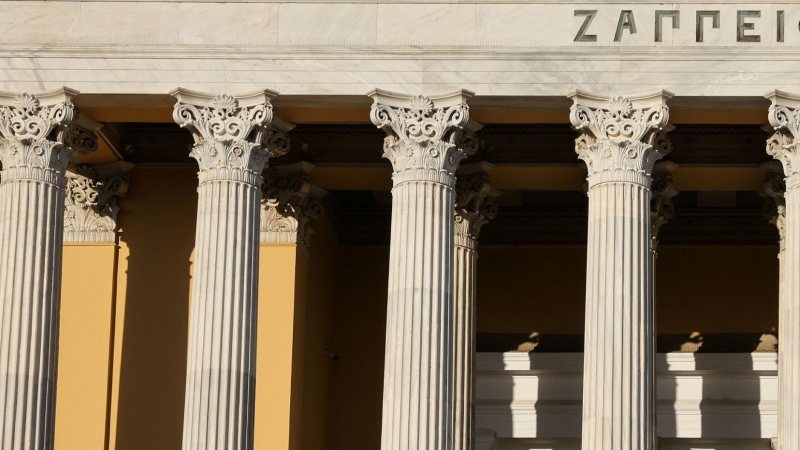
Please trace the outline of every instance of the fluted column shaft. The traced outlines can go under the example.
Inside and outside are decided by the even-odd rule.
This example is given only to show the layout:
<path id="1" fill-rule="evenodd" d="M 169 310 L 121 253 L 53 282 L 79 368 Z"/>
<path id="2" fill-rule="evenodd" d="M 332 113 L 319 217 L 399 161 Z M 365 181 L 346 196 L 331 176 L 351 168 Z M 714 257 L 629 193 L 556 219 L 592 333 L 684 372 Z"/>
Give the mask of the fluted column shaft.
<path id="1" fill-rule="evenodd" d="M 258 261 L 260 189 L 254 184 L 222 179 L 208 181 L 199 185 L 198 221 L 196 235 L 191 314 L 184 438 L 184 449 L 246 449 L 252 446 L 252 421 L 255 381 L 255 360 L 256 304 Z"/>
<path id="2" fill-rule="evenodd" d="M 199 163 L 199 194 L 190 324 L 183 444 L 183 450 L 249 450 L 253 448 L 253 420 L 255 397 L 256 337 L 258 257 L 260 233 L 261 171 L 270 153 L 266 148 L 268 129 L 272 117 L 269 91 L 243 97 L 213 96 L 180 90 L 173 94 L 178 98 L 174 113 L 174 120 L 194 133 L 195 144 L 191 154 Z"/>
<path id="3" fill-rule="evenodd" d="M 393 189 L 392 224 L 388 294 L 387 340 L 385 368 L 382 449 L 449 449 L 452 442 L 450 431 L 452 388 L 453 297 L 452 292 L 453 262 L 453 230 L 452 211 L 454 200 L 451 177 L 450 184 L 433 181 L 410 181 L 398 184 Z"/>
<path id="4" fill-rule="evenodd" d="M 800 185 L 800 178 L 796 173 L 791 183 L 787 183 L 785 198 L 785 234 L 780 251 L 779 326 L 779 359 L 778 376 L 779 382 L 778 427 L 779 449 L 800 448 Z"/>
<path id="5" fill-rule="evenodd" d="M 373 123 L 388 133 L 384 143 L 384 155 L 393 163 L 394 175 L 387 311 L 387 327 L 383 401 L 382 450 L 451 450 L 453 443 L 454 346 L 453 304 L 455 168 L 469 151 L 465 150 L 461 132 L 469 120 L 465 99 L 471 95 L 465 91 L 437 98 L 413 97 L 377 91 L 371 94 L 375 102 L 370 113 Z"/>
<path id="6" fill-rule="evenodd" d="M 488 175 L 484 172 L 492 167 L 487 163 L 477 163 L 461 167 L 455 189 L 456 199 L 454 241 L 454 364 L 454 398 L 453 437 L 455 450 L 471 450 L 474 445 L 474 410 L 476 334 L 475 325 L 477 249 L 478 237 L 482 226 L 497 215 L 497 205 L 493 198 L 501 193 L 491 187 Z"/>
<path id="7" fill-rule="evenodd" d="M 650 248 L 650 191 L 647 185 L 625 182 L 610 181 L 592 187 L 589 191 L 589 230 L 587 248 L 587 285 L 585 363 L 583 418 L 584 434 L 583 450 L 618 449 L 651 449 L 654 441 L 654 328 L 652 258 Z"/>
<path id="8" fill-rule="evenodd" d="M 473 444 L 474 434 L 474 410 L 473 401 L 475 385 L 475 282 L 477 258 L 476 241 L 468 236 L 462 235 L 456 237 L 454 257 L 454 307 L 455 311 L 454 318 L 455 329 L 454 356 L 455 361 L 454 380 L 455 389 L 454 430 L 454 450 L 470 450 Z"/>
<path id="9" fill-rule="evenodd" d="M 3 417 L 0 428 L 3 449 L 41 449 L 52 448 L 57 364 L 63 233 L 63 211 L 64 199 L 63 184 L 54 184 L 42 180 L 12 179 L 4 177 L 0 187 L 0 259 L 3 263 L 0 272 L 0 296 L 3 300 L 0 359 L 0 398 L 3 402 Z"/>
<path id="10" fill-rule="evenodd" d="M 652 450 L 656 447 L 655 406 L 655 316 L 653 296 L 653 253 L 651 247 L 651 190 L 653 163 L 669 151 L 670 145 L 663 132 L 668 131 L 668 110 L 665 104 L 670 95 L 662 92 L 648 97 L 629 99 L 623 97 L 605 98 L 580 92 L 569 94 L 575 103 L 571 110 L 571 122 L 582 134 L 576 141 L 576 151 L 589 168 L 589 217 L 588 224 L 582 439 L 582 450 Z"/>
<path id="11" fill-rule="evenodd" d="M 69 126 L 73 119 L 74 109 L 70 101 L 77 92 L 63 90 L 34 97 L 24 94 L 15 98 L 0 92 L 0 160 L 4 168 L 0 174 L 0 298 L 2 309 L 0 323 L 0 401 L 3 407 L 0 422 L 0 447 L 4 450 L 47 450 L 53 448 L 63 241 L 65 172 L 67 164 L 73 153 Z"/>
<path id="12" fill-rule="evenodd" d="M 777 132 L 767 140 L 767 153 L 782 163 L 785 175 L 785 192 L 782 206 L 780 197 L 776 198 L 777 210 L 775 221 L 781 235 L 779 307 L 779 358 L 778 377 L 779 389 L 777 442 L 772 442 L 779 450 L 789 450 L 800 448 L 800 171 L 800 148 L 798 144 L 800 136 L 800 96 L 776 91 L 766 97 L 773 101 L 769 111 L 769 122 Z"/>

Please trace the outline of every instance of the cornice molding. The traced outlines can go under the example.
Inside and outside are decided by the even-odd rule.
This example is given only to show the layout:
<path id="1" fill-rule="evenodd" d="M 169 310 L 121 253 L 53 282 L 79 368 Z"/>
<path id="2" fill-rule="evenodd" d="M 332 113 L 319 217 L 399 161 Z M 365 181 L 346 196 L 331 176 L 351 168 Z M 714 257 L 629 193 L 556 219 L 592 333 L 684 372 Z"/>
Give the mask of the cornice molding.
<path id="1" fill-rule="evenodd" d="M 117 218 L 119 210 L 118 198 L 123 196 L 127 193 L 129 177 L 126 172 L 133 168 L 133 163 L 121 162 L 95 166 L 85 165 L 71 165 L 67 172 L 66 181 L 64 243 L 117 243 Z"/>

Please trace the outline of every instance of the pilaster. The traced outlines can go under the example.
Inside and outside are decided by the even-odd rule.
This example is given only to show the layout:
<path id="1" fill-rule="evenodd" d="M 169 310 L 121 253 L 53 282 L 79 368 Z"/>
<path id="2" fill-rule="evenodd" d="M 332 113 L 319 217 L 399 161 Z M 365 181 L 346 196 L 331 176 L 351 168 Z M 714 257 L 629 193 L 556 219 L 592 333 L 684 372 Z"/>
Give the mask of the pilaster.
<path id="1" fill-rule="evenodd" d="M 475 445 L 474 415 L 476 331 L 475 326 L 477 244 L 481 227 L 497 216 L 498 211 L 497 204 L 494 199 L 501 193 L 491 186 L 488 172 L 494 166 L 485 162 L 462 166 L 458 171 L 455 190 L 456 202 L 455 214 L 454 279 L 454 356 L 455 364 L 453 373 L 454 381 L 454 450 L 472 450 Z"/>
<path id="2" fill-rule="evenodd" d="M 53 446 L 62 269 L 65 173 L 70 159 L 75 152 L 72 123 L 77 113 L 72 102 L 77 91 L 63 88 L 37 95 L 0 92 L 0 228 L 0 296 L 3 300 L 0 324 L 0 403 L 3 418 L 0 422 L 0 448 L 11 450 L 50 450 Z"/>
<path id="3" fill-rule="evenodd" d="M 199 195 L 191 310 L 183 446 L 184 450 L 249 450 L 253 448 L 253 422 L 255 395 L 256 342 L 261 186 L 261 173 L 267 158 L 285 153 L 288 144 L 278 138 L 270 126 L 273 118 L 271 101 L 278 93 L 266 90 L 240 96 L 207 94 L 180 89 L 172 93 L 177 99 L 173 115 L 175 121 L 192 133 L 195 143 L 190 155 L 199 163 Z"/>
<path id="4" fill-rule="evenodd" d="M 774 444 L 781 450 L 800 448 L 800 367 L 796 363 L 800 358 L 800 188 L 800 148 L 797 141 L 800 136 L 800 96 L 779 91 L 775 91 L 766 96 L 772 103 L 769 109 L 769 122 L 776 132 L 767 140 L 767 152 L 782 164 L 785 177 L 783 186 L 776 182 L 775 177 L 765 185 L 765 190 L 776 202 L 776 213 L 775 222 L 781 234 L 779 310 L 779 371 L 778 437 Z M 784 187 L 786 191 L 781 205 L 779 190 Z"/>
<path id="5" fill-rule="evenodd" d="M 567 95 L 574 103 L 570 111 L 571 124 L 582 133 L 576 140 L 576 151 L 588 168 L 589 217 L 587 251 L 587 293 L 584 365 L 582 450 L 652 450 L 656 447 L 655 408 L 655 312 L 653 296 L 653 276 L 651 200 L 652 175 L 655 162 L 670 151 L 671 145 L 666 135 L 669 130 L 667 101 L 672 95 L 663 91 L 646 96 L 626 98 L 620 95 L 612 98 L 576 91 Z"/>
<path id="6" fill-rule="evenodd" d="M 384 155 L 393 165 L 393 198 L 387 309 L 388 313 L 384 381 L 382 440 L 382 450 L 432 449 L 449 450 L 453 449 L 454 369 L 454 233 L 455 171 L 461 161 L 477 149 L 477 141 L 472 134 L 478 127 L 469 123 L 467 100 L 474 95 L 466 90 L 439 96 L 411 96 L 376 90 L 369 94 L 374 101 L 370 116 L 373 123 L 388 134 L 384 141 Z"/>

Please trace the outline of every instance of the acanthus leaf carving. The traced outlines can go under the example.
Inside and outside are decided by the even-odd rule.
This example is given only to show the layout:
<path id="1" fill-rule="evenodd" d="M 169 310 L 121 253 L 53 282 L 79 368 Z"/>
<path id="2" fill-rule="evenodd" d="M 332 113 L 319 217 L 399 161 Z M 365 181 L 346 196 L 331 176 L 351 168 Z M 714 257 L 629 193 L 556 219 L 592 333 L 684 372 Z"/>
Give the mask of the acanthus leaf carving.
<path id="1" fill-rule="evenodd" d="M 781 254 L 785 249 L 785 241 L 786 231 L 785 227 L 786 215 L 786 204 L 785 200 L 786 184 L 783 175 L 775 172 L 768 172 L 765 177 L 765 181 L 761 192 L 759 193 L 765 200 L 762 206 L 762 214 L 771 224 L 775 225 L 779 233 L 779 239 Z"/>
<path id="2" fill-rule="evenodd" d="M 103 125 L 90 119 L 83 115 L 78 115 L 71 126 L 71 140 L 75 153 L 73 160 L 77 163 L 81 164 L 82 158 L 94 152 L 98 149 L 98 138 L 96 133 Z"/>
<path id="3" fill-rule="evenodd" d="M 118 197 L 124 196 L 127 191 L 129 177 L 123 172 L 131 168 L 127 165 L 115 173 L 100 175 L 95 167 L 87 165 L 75 165 L 68 170 L 66 176 L 66 190 L 65 203 L 64 242 L 116 242 L 117 218 L 119 210 Z"/>
<path id="4" fill-rule="evenodd" d="M 661 227 L 674 217 L 675 213 L 673 198 L 680 192 L 675 189 L 673 176 L 668 172 L 664 172 L 653 176 L 651 187 L 651 250 L 654 252 L 658 244 L 658 234 Z"/>
<path id="5" fill-rule="evenodd" d="M 800 183 L 800 148 L 798 148 L 798 138 L 800 138 L 800 98 L 783 92 L 776 91 L 766 96 L 773 101 L 768 112 L 768 119 L 775 132 L 767 141 L 766 151 L 771 156 L 782 163 L 786 179 L 786 188 L 790 190 Z"/>
<path id="6" fill-rule="evenodd" d="M 491 187 L 489 175 L 484 172 L 465 176 L 458 176 L 455 187 L 456 203 L 454 219 L 455 244 L 474 249 L 478 239 L 482 226 L 487 223 L 498 215 L 498 206 L 494 198 L 500 193 L 495 189 Z"/>
<path id="7" fill-rule="evenodd" d="M 192 132 L 195 143 L 190 155 L 197 160 L 200 168 L 200 184 L 212 180 L 227 180 L 244 182 L 256 186 L 260 183 L 260 175 L 268 158 L 281 155 L 288 151 L 288 142 L 279 138 L 271 128 L 273 117 L 273 108 L 269 100 L 277 94 L 270 91 L 265 91 L 240 97 L 225 94 L 213 96 L 180 89 L 172 93 L 178 100 L 174 108 L 173 117 L 176 123 Z"/>
<path id="8" fill-rule="evenodd" d="M 473 94 L 466 91 L 435 99 L 420 95 L 409 98 L 376 90 L 371 96 L 375 99 L 371 109 L 370 117 L 373 124 L 387 133 L 383 148 L 383 156 L 391 162 L 394 170 L 394 180 L 396 184 L 411 180 L 421 180 L 439 182 L 452 185 L 455 171 L 461 161 L 478 150 L 478 142 L 469 126 L 469 109 L 465 99 Z"/>
<path id="9" fill-rule="evenodd" d="M 65 88 L 61 90 L 45 93 L 38 96 L 22 93 L 17 95 L 0 93 L 0 161 L 3 167 L 1 180 L 20 179 L 35 179 L 63 186 L 64 182 L 64 173 L 74 153 L 73 140 L 75 133 L 71 125 L 77 113 L 71 100 L 78 92 Z"/>
<path id="10" fill-rule="evenodd" d="M 648 178 L 652 172 L 654 163 L 671 151 L 671 142 L 665 134 L 673 128 L 669 123 L 669 110 L 665 101 L 672 96 L 663 92 L 643 100 L 639 99 L 644 105 L 637 107 L 634 101 L 622 96 L 603 98 L 576 91 L 568 95 L 575 102 L 570 109 L 570 120 L 573 127 L 582 133 L 576 140 L 576 154 L 587 164 L 590 186 L 605 181 L 629 181 L 649 185 Z"/>
<path id="11" fill-rule="evenodd" d="M 273 167 L 268 167 L 265 172 L 262 190 L 261 223 L 261 243 L 296 243 L 303 254 L 307 256 L 310 249 L 310 238 L 313 233 L 312 223 L 323 215 L 324 209 L 320 198 L 327 193 L 313 184 L 313 179 L 305 173 L 311 168 L 309 164 L 300 163 L 291 167 L 283 167 L 284 171 L 280 172 Z"/>

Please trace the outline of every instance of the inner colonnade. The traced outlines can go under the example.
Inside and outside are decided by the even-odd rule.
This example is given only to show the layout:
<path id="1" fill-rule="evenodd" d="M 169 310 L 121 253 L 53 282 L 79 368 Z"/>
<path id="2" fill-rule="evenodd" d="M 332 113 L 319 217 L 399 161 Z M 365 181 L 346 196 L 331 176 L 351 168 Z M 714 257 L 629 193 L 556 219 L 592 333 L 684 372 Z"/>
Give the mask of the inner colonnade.
<path id="1" fill-rule="evenodd" d="M 440 95 L 372 91 L 369 121 L 383 133 L 383 157 L 391 163 L 391 199 L 378 193 L 362 204 L 355 183 L 387 186 L 389 172 L 378 163 L 357 174 L 320 170 L 308 160 L 316 144 L 346 148 L 355 142 L 336 142 L 336 129 L 293 124 L 272 109 L 279 93 L 267 89 L 244 96 L 174 90 L 173 125 L 120 126 L 100 123 L 78 112 L 79 92 L 67 88 L 39 94 L 5 93 L 0 94 L 0 259 L 0 295 L 3 299 L 0 359 L 3 449 L 68 449 L 74 411 L 74 367 L 58 371 L 61 280 L 75 273 L 61 252 L 76 243 L 97 252 L 128 240 L 124 218 L 152 214 L 147 202 L 135 202 L 137 170 L 164 170 L 146 146 L 166 146 L 192 137 L 190 156 L 199 164 L 195 242 L 181 257 L 191 261 L 191 306 L 188 318 L 186 359 L 169 363 L 185 368 L 185 385 L 171 387 L 164 400 L 180 395 L 186 400 L 166 421 L 174 425 L 180 412 L 183 449 L 273 449 L 278 435 L 284 448 L 315 448 L 307 443 L 327 438 L 308 424 L 330 422 L 338 402 L 357 401 L 358 386 L 345 397 L 332 395 L 325 413 L 317 412 L 315 366 L 298 359 L 299 348 L 310 348 L 334 362 L 340 358 L 335 340 L 311 341 L 319 324 L 306 319 L 315 305 L 293 302 L 314 288 L 309 281 L 316 247 L 312 232 L 329 241 L 331 231 L 314 221 L 325 219 L 331 228 L 350 228 L 337 239 L 369 242 L 370 208 L 380 202 L 390 217 L 385 339 L 380 440 L 382 450 L 522 448 L 604 450 L 687 448 L 686 439 L 740 448 L 800 449 L 800 365 L 800 277 L 800 236 L 796 137 L 800 136 L 800 97 L 777 90 L 766 96 L 771 104 L 759 112 L 769 124 L 765 153 L 779 162 L 760 165 L 758 206 L 778 230 L 780 247 L 777 379 L 772 382 L 775 360 L 753 358 L 742 368 L 736 358 L 709 359 L 708 367 L 659 350 L 656 328 L 656 277 L 660 236 L 681 209 L 680 183 L 698 192 L 697 204 L 729 201 L 707 185 L 717 182 L 742 187 L 741 168 L 715 172 L 698 163 L 704 181 L 669 158 L 681 150 L 673 141 L 669 104 L 678 98 L 664 90 L 646 95 L 569 92 L 568 130 L 545 122 L 538 131 L 574 142 L 574 150 L 585 165 L 503 166 L 499 137 L 510 142 L 525 118 L 506 128 L 479 123 L 468 105 L 481 98 L 466 90 Z M 506 356 L 480 355 L 476 319 L 480 233 L 503 221 L 504 204 L 526 209 L 520 185 L 536 191 L 539 176 L 552 186 L 575 174 L 586 181 L 571 198 L 589 203 L 584 225 L 565 225 L 570 213 L 558 210 L 543 237 L 572 234 L 585 242 L 585 311 L 582 345 L 548 359 L 537 360 L 535 335 Z M 129 449 L 128 442 L 173 438 L 140 436 L 122 424 L 137 414 L 160 416 L 147 407 L 126 409 L 131 402 L 157 404 L 159 388 L 141 386 L 136 401 L 124 397 L 131 385 L 119 352 L 128 341 L 114 339 L 98 352 L 113 355 L 106 362 L 95 425 L 106 448 Z M 672 420 L 677 421 L 683 387 L 664 399 L 664 376 L 701 378 L 700 411 L 667 427 L 660 405 L 672 401 Z M 766 388 L 728 410 L 727 395 L 707 391 L 727 370 L 774 390 L 777 406 L 770 410 Z M 713 415 L 757 422 L 761 427 L 743 436 L 736 425 L 703 434 Z M 532 405 L 535 432 L 525 437 L 525 382 L 541 387 Z M 120 337 L 153 319 L 128 317 L 105 331 Z M 129 267 L 125 286 L 100 286 L 116 298 L 139 282 Z M 277 257 L 280 245 L 288 245 L 289 271 L 269 263 Z M 119 302 L 106 313 L 112 323 L 135 307 Z M 119 155 L 113 162 L 91 163 L 99 148 Z M 680 220 L 693 234 L 709 215 Z M 276 310 L 269 298 L 286 288 L 289 301 Z M 71 306 L 66 304 L 60 321 L 74 325 Z M 497 234 L 491 239 L 512 245 L 516 235 Z M 510 382 L 512 392 L 492 397 L 501 384 Z M 125 253 L 105 253 L 114 268 Z M 167 173 L 166 186 L 190 173 Z M 352 135 L 375 136 L 356 123 Z M 138 258 L 132 234 L 127 259 Z M 743 390 L 736 380 L 718 389 Z M 531 223 L 530 217 L 515 222 L 518 231 Z M 171 225 L 153 216 L 155 230 Z M 711 228 L 709 241 L 727 238 Z M 710 131 L 699 127 L 688 143 Z M 57 382 L 57 372 L 68 375 L 66 385 Z M 340 265 L 359 265 L 344 256 Z M 494 184 L 493 171 L 506 181 Z M 150 157 L 139 167 L 130 161 Z M 355 384 L 369 371 L 361 368 Z M 551 113 L 566 118 L 565 109 Z"/>

